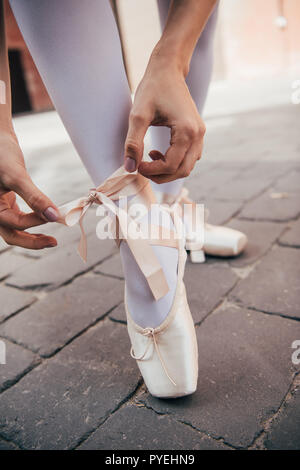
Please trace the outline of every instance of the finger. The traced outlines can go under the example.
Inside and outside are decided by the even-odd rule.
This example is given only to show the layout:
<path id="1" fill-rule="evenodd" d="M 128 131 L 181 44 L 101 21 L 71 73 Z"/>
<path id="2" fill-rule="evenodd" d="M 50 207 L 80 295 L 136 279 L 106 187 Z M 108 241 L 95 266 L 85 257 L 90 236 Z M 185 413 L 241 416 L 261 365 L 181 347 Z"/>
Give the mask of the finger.
<path id="1" fill-rule="evenodd" d="M 124 163 L 125 169 L 129 172 L 134 172 L 138 168 L 143 157 L 144 147 L 144 138 L 148 128 L 151 122 L 143 116 L 139 114 L 132 112 L 129 117 L 129 126 L 127 135 L 125 143 Z"/>
<path id="2" fill-rule="evenodd" d="M 21 212 L 18 208 L 16 204 L 14 204 L 15 209 L 6 208 L 2 210 L 0 208 L 0 223 L 1 225 L 12 229 L 23 230 L 36 226 L 41 225 L 47 223 L 39 216 L 33 212 L 28 214 Z"/>
<path id="3" fill-rule="evenodd" d="M 139 168 L 139 172 L 144 176 L 149 178 L 156 175 L 171 175 L 175 174 L 182 161 L 185 157 L 188 147 L 187 143 L 180 140 L 171 144 L 166 153 L 164 158 L 156 159 L 151 162 L 142 162 Z M 154 154 L 158 156 L 159 152 Z"/>
<path id="4" fill-rule="evenodd" d="M 164 175 L 158 175 L 149 177 L 150 180 L 158 184 L 167 183 L 173 181 L 177 179 L 174 175 L 168 175 L 162 174 Z"/>
<path id="5" fill-rule="evenodd" d="M 39 250 L 41 249 L 54 247 L 58 244 L 55 238 L 41 234 L 33 234 L 26 232 L 15 230 L 8 229 L 4 227 L 0 227 L 0 233 L 3 238 L 7 244 L 21 247 L 29 249 Z"/>
<path id="6" fill-rule="evenodd" d="M 158 175 L 173 175 L 175 174 L 192 142 L 192 137 L 185 127 L 181 126 L 173 126 L 171 129 L 171 145 L 167 150 L 164 157 L 156 158 L 163 155 L 157 151 L 153 151 L 154 158 L 152 162 L 142 162 L 139 168 L 139 172 L 144 176 L 148 177 Z"/>
<path id="7" fill-rule="evenodd" d="M 192 145 L 186 154 L 185 158 L 179 167 L 177 172 L 176 175 L 176 179 L 188 177 L 192 171 L 196 163 L 202 156 L 203 140 Z"/>
<path id="8" fill-rule="evenodd" d="M 18 207 L 16 200 L 16 194 L 12 191 L 10 191 L 3 195 L 2 196 L 0 199 L 0 206 L 3 206 L 1 205 L 6 204 L 8 207 L 13 208 Z"/>
<path id="9" fill-rule="evenodd" d="M 157 175 L 150 177 L 151 180 L 158 184 L 166 183 L 169 182 L 187 177 L 192 171 L 197 160 L 201 159 L 202 149 L 202 142 L 197 143 L 193 144 L 190 148 L 186 154 L 184 159 L 178 169 L 174 175 L 163 174 L 161 175 Z"/>
<path id="10" fill-rule="evenodd" d="M 24 200 L 33 210 L 35 212 L 47 222 L 54 222 L 58 220 L 59 216 L 59 210 L 51 200 L 36 187 L 27 173 L 22 173 L 22 178 L 18 178 L 17 182 L 12 185 L 12 189 L 24 199 Z"/>
<path id="11" fill-rule="evenodd" d="M 153 150 L 148 153 L 150 154 L 148 154 L 153 161 L 158 160 L 165 160 L 165 159 L 164 155 L 160 152 L 156 150 Z"/>

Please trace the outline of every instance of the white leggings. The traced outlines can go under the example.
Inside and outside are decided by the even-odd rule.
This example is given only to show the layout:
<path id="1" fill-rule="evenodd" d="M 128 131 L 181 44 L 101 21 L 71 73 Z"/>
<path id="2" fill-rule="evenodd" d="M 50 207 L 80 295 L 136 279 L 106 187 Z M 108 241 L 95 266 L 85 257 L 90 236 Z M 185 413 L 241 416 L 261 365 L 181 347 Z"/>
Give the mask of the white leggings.
<path id="1" fill-rule="evenodd" d="M 124 143 L 128 125 L 128 115 L 131 105 L 130 92 L 123 64 L 119 37 L 114 17 L 108 0 L 50 0 L 10 0 L 12 9 L 25 40 L 54 104 L 77 150 L 95 185 L 99 185 L 105 179 L 123 163 Z M 212 68 L 212 41 L 216 20 L 216 9 L 211 16 L 195 49 L 187 82 L 196 103 L 201 113 L 206 96 Z M 162 150 L 168 147 L 169 137 L 169 130 L 153 128 L 152 137 L 153 147 Z M 158 0 L 158 4 L 162 23 L 164 24 L 169 6 L 169 0 Z M 181 183 L 173 182 L 156 186 L 163 191 L 170 192 L 172 187 Z"/>

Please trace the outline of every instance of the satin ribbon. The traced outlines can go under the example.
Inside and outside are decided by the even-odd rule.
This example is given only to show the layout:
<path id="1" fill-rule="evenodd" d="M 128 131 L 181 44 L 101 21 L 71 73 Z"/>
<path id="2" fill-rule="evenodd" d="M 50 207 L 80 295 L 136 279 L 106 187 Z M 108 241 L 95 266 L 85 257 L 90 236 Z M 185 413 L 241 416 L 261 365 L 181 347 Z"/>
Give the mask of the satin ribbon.
<path id="1" fill-rule="evenodd" d="M 193 219 L 196 220 L 196 203 L 188 197 L 189 192 L 187 188 L 183 187 L 177 197 L 174 198 L 172 195 L 165 193 L 163 197 L 163 202 L 175 208 L 176 207 L 178 208 L 178 212 L 183 218 L 183 206 L 186 204 L 191 205 L 193 213 Z M 196 239 L 188 240 L 188 249 L 195 251 L 203 251 L 203 240 L 199 241 Z M 209 214 L 208 208 L 204 210 L 204 224 L 206 224 Z M 199 232 L 202 230 L 199 226 Z M 197 232 L 197 226 L 196 229 Z"/>
<path id="2" fill-rule="evenodd" d="M 83 220 L 85 215 L 91 206 L 95 203 L 100 205 L 103 204 L 116 218 L 122 236 L 126 241 L 137 263 L 146 279 L 153 296 L 157 300 L 166 295 L 169 289 L 165 276 L 158 260 L 148 240 L 141 238 L 132 237 L 128 229 L 129 225 L 136 228 L 135 233 L 139 231 L 136 223 L 128 214 L 125 210 L 117 206 L 114 201 L 122 197 L 137 196 L 146 186 L 150 184 L 148 180 L 138 173 L 128 173 L 122 166 L 98 187 L 91 190 L 88 196 L 77 199 L 59 207 L 60 215 L 59 222 L 70 227 L 79 224 L 81 231 L 81 238 L 78 247 L 79 254 L 86 262 L 87 254 L 87 243 L 86 236 L 83 225 Z M 131 204 L 134 199 L 130 199 Z"/>
<path id="3" fill-rule="evenodd" d="M 159 349 L 156 338 L 156 333 L 154 328 L 147 328 L 143 330 L 142 335 L 148 337 L 149 341 L 148 342 L 144 352 L 141 356 L 135 356 L 134 352 L 133 347 L 131 347 L 130 354 L 132 358 L 138 361 L 143 361 L 149 349 L 151 342 L 151 338 L 153 341 L 155 350 L 156 350 L 159 359 L 166 375 L 173 385 L 176 386 L 175 382 L 170 375 L 168 371 L 162 356 Z"/>

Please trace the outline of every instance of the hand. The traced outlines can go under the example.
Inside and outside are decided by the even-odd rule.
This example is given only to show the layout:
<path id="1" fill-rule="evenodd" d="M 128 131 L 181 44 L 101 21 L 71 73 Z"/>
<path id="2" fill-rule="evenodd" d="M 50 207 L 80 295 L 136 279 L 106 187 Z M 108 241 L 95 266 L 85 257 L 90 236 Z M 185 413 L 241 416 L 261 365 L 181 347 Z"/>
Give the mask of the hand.
<path id="1" fill-rule="evenodd" d="M 133 106 L 129 118 L 129 127 L 125 145 L 125 167 L 129 172 L 137 169 L 141 174 L 157 183 L 163 183 L 188 176 L 192 170 L 196 162 L 201 157 L 205 127 L 190 94 L 183 75 L 178 71 L 156 66 L 149 66 L 136 92 Z M 171 135 L 170 146 L 164 155 L 153 149 L 149 154 L 154 162 L 142 162 L 144 146 L 143 141 L 149 125 L 169 127 Z"/>
<path id="2" fill-rule="evenodd" d="M 41 225 L 49 221 L 55 221 L 58 217 L 58 210 L 54 204 L 35 186 L 25 168 L 23 155 L 18 143 L 16 136 L 6 131 L 0 131 L 0 237 L 1 235 L 8 245 L 15 245 L 31 249 L 40 249 L 57 246 L 56 238 L 40 234 L 31 234 L 23 230 L 36 226 Z M 30 213 L 25 213 L 20 210 L 16 202 L 16 193 L 19 194 L 34 211 Z"/>

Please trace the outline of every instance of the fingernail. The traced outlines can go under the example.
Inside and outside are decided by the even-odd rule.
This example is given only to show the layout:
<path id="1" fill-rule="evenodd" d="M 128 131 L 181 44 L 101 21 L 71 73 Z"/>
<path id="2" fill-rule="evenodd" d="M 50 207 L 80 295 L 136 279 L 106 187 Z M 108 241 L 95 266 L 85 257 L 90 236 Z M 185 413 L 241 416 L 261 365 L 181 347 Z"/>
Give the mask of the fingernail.
<path id="1" fill-rule="evenodd" d="M 136 161 L 133 159 L 129 157 L 128 156 L 125 160 L 125 169 L 129 172 L 134 172 L 136 169 Z"/>
<path id="2" fill-rule="evenodd" d="M 47 245 L 46 244 L 44 248 L 50 248 L 55 247 L 57 246 L 57 242 L 54 240 L 50 241 L 49 241 Z"/>
<path id="3" fill-rule="evenodd" d="M 59 216 L 57 212 L 54 208 L 50 207 L 48 207 L 43 213 L 43 214 L 49 222 L 53 222 L 57 221 Z"/>

